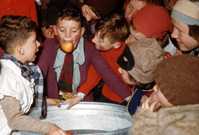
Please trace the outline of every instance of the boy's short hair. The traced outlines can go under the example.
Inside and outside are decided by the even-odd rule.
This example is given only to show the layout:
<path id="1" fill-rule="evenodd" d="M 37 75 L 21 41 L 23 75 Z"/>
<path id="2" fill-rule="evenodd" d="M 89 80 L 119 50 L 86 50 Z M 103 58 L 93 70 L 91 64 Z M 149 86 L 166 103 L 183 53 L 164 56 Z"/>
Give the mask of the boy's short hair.
<path id="1" fill-rule="evenodd" d="M 15 46 L 20 43 L 25 43 L 28 38 L 29 38 L 30 34 L 30 32 L 36 32 L 37 27 L 35 22 L 34 22 L 30 19 L 24 16 L 17 16 L 11 15 L 7 15 L 2 17 L 0 25 L 0 44 L 3 50 L 8 54 L 9 54 L 13 53 Z"/>
<path id="2" fill-rule="evenodd" d="M 59 12 L 56 20 L 58 20 L 60 17 L 62 21 L 64 19 L 68 20 L 72 20 L 77 21 L 81 23 L 81 27 L 85 26 L 84 25 L 84 20 L 81 10 L 76 7 L 72 5 L 68 5 L 66 6 Z"/>
<path id="3" fill-rule="evenodd" d="M 98 21 L 95 27 L 96 33 L 99 32 L 100 32 L 100 38 L 103 39 L 106 37 L 110 39 L 108 40 L 112 43 L 117 42 L 121 42 L 125 41 L 128 37 L 130 32 L 128 23 L 124 17 L 124 16 L 114 13 L 116 14 L 113 14 L 105 18 Z"/>

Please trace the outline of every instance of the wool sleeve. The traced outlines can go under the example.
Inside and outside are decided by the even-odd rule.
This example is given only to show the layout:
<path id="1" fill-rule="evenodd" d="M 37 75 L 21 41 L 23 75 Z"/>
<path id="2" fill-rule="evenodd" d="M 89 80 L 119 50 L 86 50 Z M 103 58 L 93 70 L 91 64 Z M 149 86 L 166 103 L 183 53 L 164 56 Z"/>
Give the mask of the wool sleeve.
<path id="1" fill-rule="evenodd" d="M 117 75 L 110 67 L 107 62 L 100 53 L 100 52 L 96 50 L 93 46 L 89 45 L 87 45 L 87 50 L 84 52 L 89 53 L 89 61 L 93 66 L 97 72 L 101 77 L 103 80 L 111 90 L 112 90 L 124 101 L 126 97 L 130 96 L 131 94 L 131 92 L 121 79 Z"/>
<path id="2" fill-rule="evenodd" d="M 98 84 L 101 79 L 100 75 L 96 72 L 93 66 L 91 65 L 89 68 L 87 75 L 87 79 L 85 83 L 81 85 L 78 91 L 79 92 L 81 92 L 85 94 L 86 95 Z"/>
<path id="3" fill-rule="evenodd" d="M 0 104 L 2 107 L 4 113 L 7 119 L 9 127 L 13 130 L 21 130 L 26 131 L 37 132 L 46 134 L 50 129 L 53 125 L 53 124 L 45 122 L 40 121 L 32 118 L 33 117 L 27 116 L 23 111 L 22 113 L 19 101 L 12 97 L 10 97 L 6 96 L 6 97 L 1 100 L 0 99 Z"/>

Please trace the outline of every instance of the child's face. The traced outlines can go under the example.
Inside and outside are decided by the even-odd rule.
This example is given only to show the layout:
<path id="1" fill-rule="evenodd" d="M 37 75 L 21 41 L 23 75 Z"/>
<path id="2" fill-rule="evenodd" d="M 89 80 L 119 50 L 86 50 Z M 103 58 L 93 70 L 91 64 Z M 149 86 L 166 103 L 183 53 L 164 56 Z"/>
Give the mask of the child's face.
<path id="1" fill-rule="evenodd" d="M 156 84 L 153 88 L 160 103 L 161 103 L 162 107 L 171 107 L 174 106 L 170 103 L 168 101 L 162 93 L 157 86 Z"/>
<path id="2" fill-rule="evenodd" d="M 36 57 L 36 52 L 40 51 L 39 50 L 40 43 L 36 40 L 36 32 L 31 32 L 29 37 L 25 43 L 21 45 L 23 46 L 22 47 L 20 51 L 22 51 L 23 55 L 23 59 L 20 61 L 23 63 L 30 62 L 34 62 Z"/>
<path id="3" fill-rule="evenodd" d="M 118 71 L 121 75 L 122 78 L 124 82 L 130 85 L 136 85 L 136 82 L 132 80 L 129 79 L 129 73 L 125 70 L 120 67 L 119 66 Z"/>
<path id="4" fill-rule="evenodd" d="M 199 44 L 194 38 L 189 35 L 189 29 L 188 25 L 181 22 L 175 19 L 172 19 L 172 23 L 174 27 L 173 31 L 171 35 L 171 37 L 176 39 L 177 43 L 179 46 L 180 50 L 185 51 L 190 51 L 194 49 L 199 46 Z"/>
<path id="5" fill-rule="evenodd" d="M 125 17 L 129 23 L 132 19 L 137 13 L 139 11 L 145 6 L 146 6 L 146 2 L 144 1 L 134 0 L 130 0 L 130 1 L 127 5 L 125 9 Z"/>
<path id="6" fill-rule="evenodd" d="M 73 42 L 74 48 L 75 50 L 77 46 L 80 38 L 83 36 L 84 32 L 84 27 L 81 27 L 81 23 L 74 20 L 70 20 L 64 19 L 62 21 L 60 17 L 57 22 L 56 28 L 55 29 L 55 33 L 56 33 L 60 43 L 61 45 L 63 42 L 64 41 L 69 41 Z"/>
<path id="7" fill-rule="evenodd" d="M 148 37 L 146 36 L 140 32 L 133 30 L 130 26 L 130 33 L 131 33 L 126 41 L 126 43 L 133 43 L 137 41 Z"/>
<path id="8" fill-rule="evenodd" d="M 100 32 L 96 32 L 94 38 L 93 37 L 92 41 L 95 45 L 96 49 L 102 51 L 107 51 L 113 48 L 117 49 L 118 48 L 121 46 L 121 42 L 119 42 L 111 43 L 108 37 L 104 37 L 104 39 L 100 38 Z"/>

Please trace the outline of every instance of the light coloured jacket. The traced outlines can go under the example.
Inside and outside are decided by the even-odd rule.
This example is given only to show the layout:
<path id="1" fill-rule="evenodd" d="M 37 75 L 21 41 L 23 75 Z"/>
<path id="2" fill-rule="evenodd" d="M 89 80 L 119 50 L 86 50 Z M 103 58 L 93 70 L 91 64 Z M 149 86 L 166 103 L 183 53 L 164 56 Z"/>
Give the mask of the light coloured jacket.
<path id="1" fill-rule="evenodd" d="M 143 109 L 139 107 L 134 116 L 132 127 L 131 126 L 130 133 L 132 135 L 199 135 L 199 104 L 195 104 L 197 105 L 189 105 L 181 106 L 169 107 L 163 108 L 156 112 L 151 112 Z"/>
<path id="2" fill-rule="evenodd" d="M 33 86 L 34 88 L 34 80 L 32 80 L 33 82 L 31 83 L 27 80 L 21 75 L 21 69 L 16 66 L 12 61 L 8 60 L 1 59 L 0 62 L 2 67 L 0 75 L 0 100 L 4 98 L 4 96 L 8 96 L 16 98 L 20 102 L 21 106 L 21 111 L 24 111 L 22 112 L 27 113 L 30 109 L 31 106 L 33 102 L 33 97 L 34 91 Z M 10 134 L 12 130 L 8 125 L 7 120 L 4 113 L 2 108 L 0 104 L 0 135 L 3 135 Z"/>

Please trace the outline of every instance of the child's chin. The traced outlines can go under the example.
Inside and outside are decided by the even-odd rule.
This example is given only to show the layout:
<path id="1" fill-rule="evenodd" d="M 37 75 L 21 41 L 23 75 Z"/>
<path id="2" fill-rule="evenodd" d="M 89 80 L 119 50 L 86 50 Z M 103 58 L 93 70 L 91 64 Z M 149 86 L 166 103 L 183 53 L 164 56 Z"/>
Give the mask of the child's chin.
<path id="1" fill-rule="evenodd" d="M 33 58 L 32 59 L 30 62 L 34 62 L 36 58 L 36 56 Z"/>

